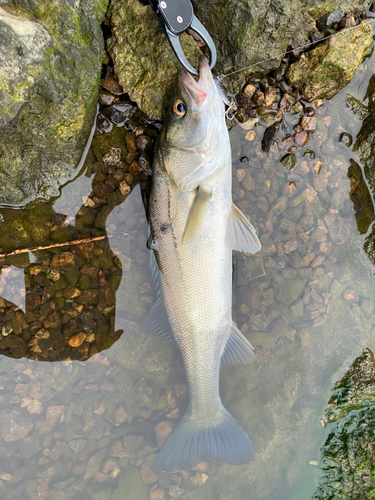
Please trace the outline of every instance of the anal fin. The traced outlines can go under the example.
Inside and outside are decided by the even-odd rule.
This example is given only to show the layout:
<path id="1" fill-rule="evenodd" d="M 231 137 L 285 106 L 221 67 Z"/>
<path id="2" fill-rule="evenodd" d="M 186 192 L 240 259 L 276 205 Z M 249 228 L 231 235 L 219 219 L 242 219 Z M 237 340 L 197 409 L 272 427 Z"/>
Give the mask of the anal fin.
<path id="1" fill-rule="evenodd" d="M 237 327 L 235 323 L 232 323 L 231 332 L 226 344 L 225 349 L 222 355 L 221 359 L 223 364 L 227 365 L 240 364 L 246 364 L 250 363 L 254 360 L 254 356 L 253 349 L 250 343 Z"/>
<path id="2" fill-rule="evenodd" d="M 153 307 L 145 318 L 142 320 L 140 325 L 142 330 L 146 333 L 160 336 L 174 343 L 175 341 L 167 315 L 166 311 L 161 298 L 159 297 Z"/>
<path id="3" fill-rule="evenodd" d="M 252 253 L 253 254 L 259 251 L 261 247 L 260 242 L 252 225 L 238 207 L 232 203 L 232 205 L 228 220 L 227 233 L 227 241 L 230 247 L 234 250 Z"/>

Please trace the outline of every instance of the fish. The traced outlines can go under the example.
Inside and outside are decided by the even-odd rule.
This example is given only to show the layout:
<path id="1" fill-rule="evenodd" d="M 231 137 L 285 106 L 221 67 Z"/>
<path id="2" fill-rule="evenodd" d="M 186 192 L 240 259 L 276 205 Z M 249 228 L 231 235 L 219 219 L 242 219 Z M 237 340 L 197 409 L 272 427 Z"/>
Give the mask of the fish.
<path id="1" fill-rule="evenodd" d="M 253 446 L 247 434 L 221 403 L 219 391 L 219 374 L 221 364 L 250 363 L 254 357 L 252 346 L 232 320 L 232 250 L 254 253 L 260 250 L 260 243 L 254 228 L 242 212 L 232 203 L 231 184 L 232 168 L 230 143 L 225 117 L 225 93 L 211 71 L 203 55 L 199 60 L 199 80 L 184 70 L 180 73 L 172 101 L 167 111 L 162 131 L 155 147 L 148 216 L 150 228 L 148 247 L 152 250 L 153 276 L 157 290 L 157 301 L 143 322 L 144 329 L 174 342 L 181 352 L 187 379 L 189 398 L 187 411 L 159 452 L 155 465 L 159 470 L 174 470 L 193 465 L 207 459 L 213 459 L 232 464 L 242 464 L 254 459 Z"/>

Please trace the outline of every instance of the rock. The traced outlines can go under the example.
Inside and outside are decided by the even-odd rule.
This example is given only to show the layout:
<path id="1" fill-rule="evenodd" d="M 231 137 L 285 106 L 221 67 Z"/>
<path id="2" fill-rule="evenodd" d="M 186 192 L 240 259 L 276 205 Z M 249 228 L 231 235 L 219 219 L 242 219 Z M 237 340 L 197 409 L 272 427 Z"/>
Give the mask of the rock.
<path id="1" fill-rule="evenodd" d="M 120 480 L 118 489 L 114 492 L 111 498 L 113 500 L 146 500 L 147 496 L 147 485 L 143 483 L 141 475 L 138 469 L 132 466 L 127 466 L 123 471 L 120 476 Z"/>
<path id="2" fill-rule="evenodd" d="M 178 498 L 182 495 L 184 494 L 184 490 L 178 485 L 173 485 L 169 487 L 169 495 L 173 498 Z"/>
<path id="3" fill-rule="evenodd" d="M 157 443 L 159 447 L 160 449 L 164 443 L 173 430 L 173 424 L 169 421 L 163 421 L 158 424 L 155 428 L 155 434 Z"/>
<path id="4" fill-rule="evenodd" d="M 295 167 L 296 161 L 296 157 L 294 153 L 288 153 L 281 158 L 280 161 L 287 169 L 287 170 L 291 170 Z"/>
<path id="5" fill-rule="evenodd" d="M 343 293 L 343 297 L 348 301 L 354 302 L 358 302 L 359 301 L 359 297 L 357 293 L 354 289 L 350 288 L 347 288 Z"/>
<path id="6" fill-rule="evenodd" d="M 300 124 L 303 130 L 308 133 L 312 133 L 316 130 L 317 124 L 316 118 L 313 116 L 303 116 L 300 121 Z"/>
<path id="7" fill-rule="evenodd" d="M 158 481 L 158 474 L 145 462 L 143 462 L 140 470 L 143 482 L 146 484 L 152 484 Z"/>
<path id="8" fill-rule="evenodd" d="M 326 214 L 323 218 L 329 232 L 331 238 L 333 242 L 339 245 L 343 243 L 349 235 L 350 227 L 350 219 L 345 218 L 333 215 Z"/>
<path id="9" fill-rule="evenodd" d="M 45 2 L 32 3 L 2 0 L 0 11 L 1 33 L 0 44 L 0 195 L 0 203 L 15 204 L 24 204 L 36 198 L 46 199 L 58 194 L 58 187 L 73 177 L 94 119 L 103 51 L 103 39 L 100 26 L 107 7 L 107 0 L 82 0 L 75 6 L 68 0 L 57 0 L 52 4 Z"/>
<path id="10" fill-rule="evenodd" d="M 68 343 L 71 347 L 78 347 L 84 342 L 86 338 L 86 334 L 82 332 L 81 332 L 69 338 Z"/>
<path id="11" fill-rule="evenodd" d="M 319 45 L 315 48 L 301 56 L 299 60 L 291 65 L 287 73 L 288 82 L 299 89 L 300 89 L 305 99 L 309 101 L 324 97 L 330 99 L 349 83 L 353 77 L 363 59 L 367 55 L 372 43 L 372 30 L 370 25 L 364 21 L 358 29 L 341 32 L 339 36 L 333 37 Z"/>
<path id="12" fill-rule="evenodd" d="M 197 473 L 190 477 L 190 482 L 195 486 L 201 486 L 207 481 L 208 477 L 205 473 L 201 472 L 197 472 Z"/>
<path id="13" fill-rule="evenodd" d="M 341 381 L 336 382 L 322 421 L 323 426 L 336 422 L 336 426 L 331 426 L 328 438 L 322 450 L 323 451 L 321 467 L 324 472 L 316 492 L 313 498 L 317 500 L 336 497 L 338 492 L 340 498 L 360 498 L 365 495 L 375 487 L 373 454 L 375 422 L 374 393 L 375 367 L 373 354 L 369 349 L 365 349 L 362 356 L 358 357 Z"/>
<path id="14" fill-rule="evenodd" d="M 334 25 L 340 22 L 343 16 L 343 13 L 339 10 L 337 10 L 326 14 L 321 18 L 317 20 L 317 27 L 319 30 L 323 30 L 328 28 L 332 28 Z"/>
<path id="15" fill-rule="evenodd" d="M 73 267 L 75 260 L 75 255 L 71 252 L 62 252 L 62 253 L 54 255 L 51 262 L 51 266 L 52 268 L 56 268 L 69 269 Z"/>
<path id="16" fill-rule="evenodd" d="M 151 491 L 149 495 L 150 499 L 151 500 L 164 500 L 165 498 L 165 492 L 161 487 L 157 487 L 157 488 Z"/>
<path id="17" fill-rule="evenodd" d="M 303 130 L 302 131 L 295 133 L 293 137 L 294 137 L 294 140 L 297 146 L 301 147 L 305 145 L 308 141 L 309 137 L 307 132 Z"/>
<path id="18" fill-rule="evenodd" d="M 18 409 L 6 410 L 5 409 L 0 411 L 0 420 L 2 424 L 0 428 L 0 434 L 6 442 L 10 442 L 17 441 L 26 437 L 29 433 L 33 426 L 33 423 L 29 419 L 25 417 L 24 412 Z"/>

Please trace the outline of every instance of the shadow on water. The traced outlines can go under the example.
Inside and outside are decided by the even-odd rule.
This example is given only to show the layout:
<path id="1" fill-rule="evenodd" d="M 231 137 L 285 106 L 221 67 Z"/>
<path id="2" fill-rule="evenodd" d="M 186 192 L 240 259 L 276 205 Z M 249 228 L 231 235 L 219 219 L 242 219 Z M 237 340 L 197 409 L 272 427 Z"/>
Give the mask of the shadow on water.
<path id="1" fill-rule="evenodd" d="M 138 325 L 156 299 L 150 283 L 146 220 L 141 193 L 146 191 L 151 148 L 158 131 L 135 110 L 126 128 L 114 126 L 109 133 L 95 135 L 82 175 L 62 189 L 61 196 L 52 203 L 37 203 L 21 210 L 1 209 L 1 246 L 4 251 L 92 239 L 83 243 L 22 253 L 1 259 L 0 292 L 0 410 L 0 492 L 4 499 L 21 498 L 63 500 L 160 500 L 169 498 L 227 500 L 299 500 L 303 498 L 346 498 L 337 491 L 359 490 L 358 499 L 371 494 L 372 470 L 365 455 L 372 451 L 373 410 L 368 397 L 373 389 L 374 309 L 374 204 L 375 181 L 371 169 L 375 131 L 373 77 L 375 58 L 365 60 L 351 84 L 333 99 L 314 109 L 317 127 L 306 146 L 289 150 L 301 115 L 287 112 L 267 155 L 260 146 L 267 123 L 260 118 L 254 129 L 255 139 L 250 143 L 239 123 L 230 130 L 234 170 L 233 200 L 250 218 L 262 242 L 262 251 L 253 256 L 234 253 L 234 319 L 255 348 L 256 363 L 222 370 L 222 401 L 250 434 L 257 456 L 253 463 L 239 467 L 203 462 L 194 470 L 160 474 L 152 468 L 158 449 L 186 410 L 187 391 L 180 356 L 167 341 L 142 334 Z M 353 467 L 353 449 L 361 459 Z M 287 163 L 285 157 L 293 152 L 295 161 Z"/>

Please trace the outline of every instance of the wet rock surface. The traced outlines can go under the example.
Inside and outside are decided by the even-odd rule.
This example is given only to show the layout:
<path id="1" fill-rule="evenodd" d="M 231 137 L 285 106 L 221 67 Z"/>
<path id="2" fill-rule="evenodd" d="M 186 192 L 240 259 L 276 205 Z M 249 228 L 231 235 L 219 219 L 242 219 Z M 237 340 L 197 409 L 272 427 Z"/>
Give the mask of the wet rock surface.
<path id="1" fill-rule="evenodd" d="M 96 1 L 84 0 L 73 6 L 70 2 L 62 0 L 51 3 L 47 1 L 39 2 L 37 6 L 31 3 L 6 0 L 1 3 L 0 11 L 1 81 L 0 90 L 0 203 L 19 205 L 38 198 L 46 199 L 58 194 L 58 187 L 73 177 L 94 119 L 103 50 L 103 39 L 100 27 L 107 7 L 107 0 Z"/>
<path id="2" fill-rule="evenodd" d="M 372 37 L 372 30 L 370 25 L 364 21 L 358 29 L 342 32 L 338 32 L 338 35 L 329 39 L 307 53 L 302 55 L 296 63 L 292 64 L 287 73 L 287 77 L 290 84 L 300 89 L 306 100 L 312 101 L 318 98 L 331 98 L 349 83 L 353 77 L 363 59 L 368 53 L 373 44 Z"/>
<path id="3" fill-rule="evenodd" d="M 351 498 L 355 499 L 364 498 L 371 498 L 375 488 L 373 455 L 374 451 L 374 442 L 373 435 L 375 427 L 374 391 L 375 381 L 375 366 L 373 354 L 370 349 L 366 349 L 362 355 L 356 359 L 351 368 L 341 381 L 337 382 L 325 413 L 324 426 L 337 421 L 336 429 L 332 425 L 327 426 L 331 431 L 323 448 L 323 457 L 321 466 L 324 472 L 323 476 L 314 498 L 321 500 L 331 498 L 338 499 Z"/>

